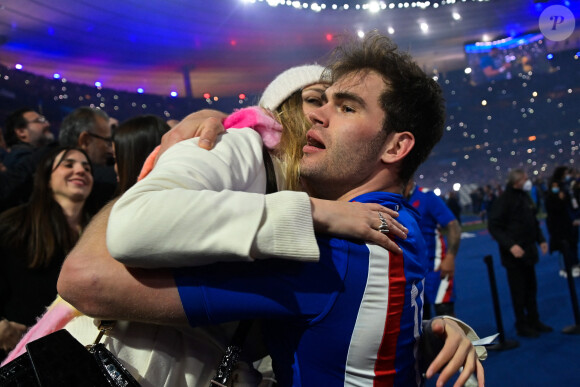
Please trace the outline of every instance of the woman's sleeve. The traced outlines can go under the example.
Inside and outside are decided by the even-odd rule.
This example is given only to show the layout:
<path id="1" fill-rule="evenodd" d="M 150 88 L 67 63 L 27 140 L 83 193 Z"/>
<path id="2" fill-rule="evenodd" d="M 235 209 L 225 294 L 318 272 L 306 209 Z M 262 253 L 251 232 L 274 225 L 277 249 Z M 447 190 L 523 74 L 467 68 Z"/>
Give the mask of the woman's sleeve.
<path id="1" fill-rule="evenodd" d="M 222 261 L 250 261 L 254 258 L 273 257 L 312 261 L 318 259 L 318 248 L 315 239 L 309 198 L 305 193 L 284 191 L 265 196 L 266 175 L 262 157 L 262 143 L 258 134 L 249 128 L 223 134 L 212 151 L 208 151 L 197 147 L 197 139 L 187 140 L 174 145 L 164 153 L 151 173 L 125 193 L 113 207 L 107 228 L 107 246 L 112 256 L 129 266 L 150 267 L 177 267 L 202 265 Z"/>

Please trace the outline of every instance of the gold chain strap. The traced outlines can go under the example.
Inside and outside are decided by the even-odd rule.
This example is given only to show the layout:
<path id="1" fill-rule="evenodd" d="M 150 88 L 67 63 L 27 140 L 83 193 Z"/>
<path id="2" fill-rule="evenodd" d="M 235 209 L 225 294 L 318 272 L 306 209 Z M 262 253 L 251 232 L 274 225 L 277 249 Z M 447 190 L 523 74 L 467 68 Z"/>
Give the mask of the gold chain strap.
<path id="1" fill-rule="evenodd" d="M 104 334 L 109 331 L 112 330 L 116 323 L 116 321 L 112 320 L 101 320 L 101 321 L 98 328 L 99 332 L 97 337 L 93 343 L 94 344 L 88 345 L 87 344 L 87 348 L 89 348 L 93 347 L 98 344 L 101 340 Z"/>

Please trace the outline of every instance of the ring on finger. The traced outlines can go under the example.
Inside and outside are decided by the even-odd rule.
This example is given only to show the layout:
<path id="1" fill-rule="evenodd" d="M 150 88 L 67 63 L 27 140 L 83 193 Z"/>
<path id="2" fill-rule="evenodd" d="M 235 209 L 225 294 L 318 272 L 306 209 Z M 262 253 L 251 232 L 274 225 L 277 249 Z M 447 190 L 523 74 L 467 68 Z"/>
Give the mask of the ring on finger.
<path id="1" fill-rule="evenodd" d="M 381 213 L 382 212 L 378 212 L 379 220 L 381 221 L 381 225 L 379 226 L 378 231 L 386 235 L 387 234 L 391 231 L 390 230 L 386 221 L 386 220 Z"/>

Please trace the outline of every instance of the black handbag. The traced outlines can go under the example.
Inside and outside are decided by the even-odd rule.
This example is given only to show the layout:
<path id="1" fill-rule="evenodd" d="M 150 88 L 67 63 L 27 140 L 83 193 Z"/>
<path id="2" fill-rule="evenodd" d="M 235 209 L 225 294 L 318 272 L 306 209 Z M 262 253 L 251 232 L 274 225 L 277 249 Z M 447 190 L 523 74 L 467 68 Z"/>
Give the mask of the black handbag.
<path id="1" fill-rule="evenodd" d="M 27 344 L 27 352 L 0 368 L 0 387 L 77 387 L 81 386 L 92 387 L 140 387 L 140 385 L 114 355 L 99 342 L 104 332 L 111 329 L 112 325 L 102 324 L 99 328 L 100 332 L 94 344 L 85 347 L 80 343 L 67 331 L 62 329 Z"/>

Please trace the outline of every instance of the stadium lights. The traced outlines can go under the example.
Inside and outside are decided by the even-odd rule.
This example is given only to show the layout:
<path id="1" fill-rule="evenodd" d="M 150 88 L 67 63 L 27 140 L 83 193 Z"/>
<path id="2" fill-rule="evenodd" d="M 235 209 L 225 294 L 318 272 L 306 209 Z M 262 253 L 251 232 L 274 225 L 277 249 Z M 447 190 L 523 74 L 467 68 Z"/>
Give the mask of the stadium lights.
<path id="1" fill-rule="evenodd" d="M 445 6 L 455 4 L 457 0 L 423 1 L 355 1 L 311 1 L 313 2 L 290 0 L 240 0 L 243 4 L 251 5 L 257 3 L 261 3 L 273 7 L 285 6 L 317 12 L 327 11 L 345 11 L 349 10 L 375 13 L 400 9 L 416 8 L 423 9 L 431 7 L 435 9 Z M 462 0 L 462 3 L 470 2 L 475 3 L 493 1 L 491 0 Z M 458 12 L 453 12 L 452 17 L 456 20 L 460 20 L 461 16 Z"/>

